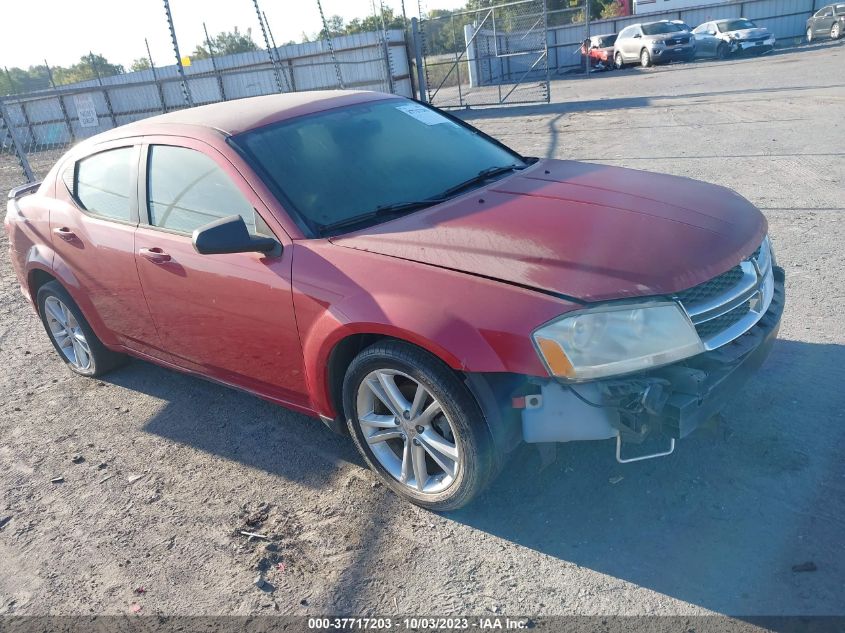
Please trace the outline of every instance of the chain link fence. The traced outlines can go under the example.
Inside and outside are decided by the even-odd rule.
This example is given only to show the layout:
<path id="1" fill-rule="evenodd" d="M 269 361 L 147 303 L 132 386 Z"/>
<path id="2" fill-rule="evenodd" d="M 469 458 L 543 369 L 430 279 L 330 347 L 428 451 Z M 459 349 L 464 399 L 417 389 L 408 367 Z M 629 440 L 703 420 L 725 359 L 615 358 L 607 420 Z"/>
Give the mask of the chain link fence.
<path id="1" fill-rule="evenodd" d="M 427 101 L 439 107 L 461 107 L 523 103 L 547 102 L 549 97 L 548 71 L 547 24 L 548 17 L 545 0 L 518 0 L 480 9 L 433 16 L 424 16 L 419 22 L 419 35 L 422 51 Z"/>
<path id="2" fill-rule="evenodd" d="M 254 3 L 265 49 L 229 55 L 217 55 L 207 31 L 205 44 L 211 56 L 203 59 L 179 58 L 180 64 L 156 67 L 148 53 L 149 67 L 140 71 L 104 76 L 95 70 L 96 79 L 34 92 L 0 97 L 0 183 L 5 189 L 42 178 L 59 157 L 74 143 L 104 131 L 136 120 L 182 108 L 267 94 L 343 88 L 380 91 L 414 97 L 404 31 L 399 29 L 351 34 L 328 38 L 324 36 L 316 41 L 277 46 L 265 17 Z M 174 48 L 179 56 L 174 35 Z"/>

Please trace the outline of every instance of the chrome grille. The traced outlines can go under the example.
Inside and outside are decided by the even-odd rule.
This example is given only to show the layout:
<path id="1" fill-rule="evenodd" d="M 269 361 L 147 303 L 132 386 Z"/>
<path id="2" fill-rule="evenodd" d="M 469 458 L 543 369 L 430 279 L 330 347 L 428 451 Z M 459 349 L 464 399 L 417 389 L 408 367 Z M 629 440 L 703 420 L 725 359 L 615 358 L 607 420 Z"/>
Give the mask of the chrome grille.
<path id="1" fill-rule="evenodd" d="M 676 299 L 680 301 L 690 318 L 706 349 L 715 349 L 735 339 L 752 327 L 765 313 L 772 299 L 774 287 L 768 241 L 764 241 L 751 256 L 733 268 L 708 281 L 676 294 Z"/>
<path id="2" fill-rule="evenodd" d="M 714 278 L 703 283 L 681 292 L 676 295 L 684 306 L 692 306 L 703 302 L 721 294 L 727 290 L 734 287 L 743 277 L 742 267 L 738 265 L 722 274 Z"/>

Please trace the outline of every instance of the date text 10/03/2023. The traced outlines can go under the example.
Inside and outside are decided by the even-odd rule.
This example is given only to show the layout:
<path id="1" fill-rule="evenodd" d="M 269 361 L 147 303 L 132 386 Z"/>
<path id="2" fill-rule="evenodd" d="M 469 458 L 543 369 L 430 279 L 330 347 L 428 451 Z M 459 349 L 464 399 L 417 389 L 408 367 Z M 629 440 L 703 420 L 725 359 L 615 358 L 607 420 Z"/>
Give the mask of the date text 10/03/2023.
<path id="1" fill-rule="evenodd" d="M 327 630 L 417 630 L 421 629 L 466 630 L 474 629 L 483 630 L 521 630 L 530 628 L 532 622 L 526 618 L 492 617 L 480 617 L 474 618 L 452 617 L 445 618 L 429 617 L 383 618 L 376 617 L 370 618 L 316 618 L 308 618 L 308 628 L 318 630 L 322 629 Z"/>

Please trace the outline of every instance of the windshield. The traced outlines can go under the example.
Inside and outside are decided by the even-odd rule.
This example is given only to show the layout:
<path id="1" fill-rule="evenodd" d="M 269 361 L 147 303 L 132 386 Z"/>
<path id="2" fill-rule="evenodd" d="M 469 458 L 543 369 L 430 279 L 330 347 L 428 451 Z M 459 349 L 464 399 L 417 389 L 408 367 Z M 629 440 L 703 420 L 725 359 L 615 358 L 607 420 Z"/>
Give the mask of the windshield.
<path id="1" fill-rule="evenodd" d="M 655 22 L 657 23 L 644 24 L 641 26 L 642 30 L 645 35 L 654 35 L 678 32 L 682 32 L 683 30 L 679 25 L 667 22 Z"/>
<path id="2" fill-rule="evenodd" d="M 836 15 L 845 15 L 845 4 L 838 4 L 840 5 L 836 5 L 834 10 L 835 10 Z"/>
<path id="3" fill-rule="evenodd" d="M 232 141 L 298 218 L 312 232 L 396 205 L 437 197 L 457 185 L 477 177 L 482 170 L 513 165 L 521 167 L 526 165 L 518 155 L 483 137 L 480 133 L 457 123 L 428 107 L 406 100 L 391 99 L 335 109 L 259 128 L 234 137 Z"/>
<path id="4" fill-rule="evenodd" d="M 722 21 L 717 23 L 720 31 L 722 32 L 726 32 L 749 29 L 756 28 L 755 24 L 749 20 L 745 19 L 736 19 L 732 20 Z"/>

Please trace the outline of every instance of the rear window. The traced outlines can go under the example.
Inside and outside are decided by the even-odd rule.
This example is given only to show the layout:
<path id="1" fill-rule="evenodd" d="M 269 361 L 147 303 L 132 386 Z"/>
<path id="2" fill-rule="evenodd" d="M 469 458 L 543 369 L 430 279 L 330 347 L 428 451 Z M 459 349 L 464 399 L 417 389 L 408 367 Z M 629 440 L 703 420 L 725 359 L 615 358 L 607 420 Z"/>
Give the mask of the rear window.
<path id="1" fill-rule="evenodd" d="M 617 37 L 616 33 L 611 35 L 599 36 L 598 35 L 596 43 L 598 46 L 603 48 L 613 46 Z"/>
<path id="2" fill-rule="evenodd" d="M 655 22 L 657 23 L 643 24 L 642 26 L 642 30 L 645 35 L 654 35 L 681 32 L 684 30 L 678 25 L 673 23 L 663 22 Z"/>
<path id="3" fill-rule="evenodd" d="M 73 191 L 75 197 L 85 210 L 93 214 L 111 219 L 126 221 L 131 219 L 132 174 L 137 168 L 136 152 L 134 147 L 126 147 L 106 151 L 84 158 L 77 163 Z"/>

